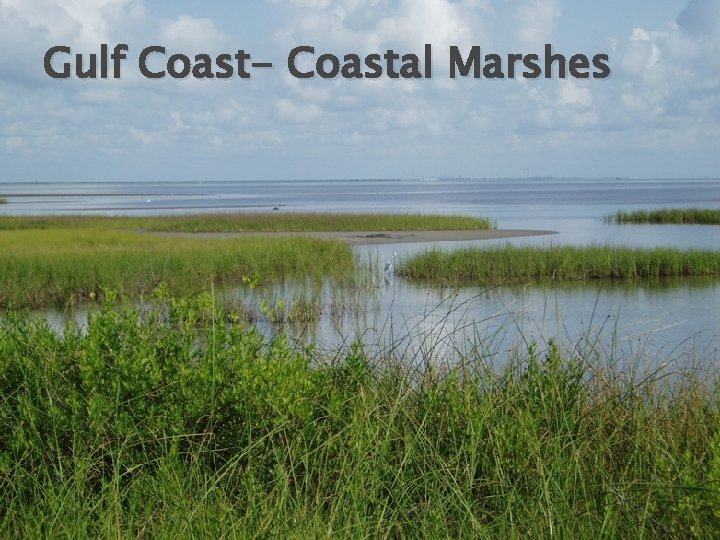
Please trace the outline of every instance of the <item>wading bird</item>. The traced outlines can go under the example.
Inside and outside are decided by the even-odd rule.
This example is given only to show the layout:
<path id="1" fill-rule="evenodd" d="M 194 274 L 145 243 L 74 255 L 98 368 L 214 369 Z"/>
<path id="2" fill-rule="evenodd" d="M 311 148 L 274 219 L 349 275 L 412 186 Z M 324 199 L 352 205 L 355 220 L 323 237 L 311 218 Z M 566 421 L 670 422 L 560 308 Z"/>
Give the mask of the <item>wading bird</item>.
<path id="1" fill-rule="evenodd" d="M 394 265 L 394 261 L 398 253 L 394 252 L 392 258 L 387 261 L 384 268 L 383 272 L 386 274 L 391 273 L 393 270 Z"/>

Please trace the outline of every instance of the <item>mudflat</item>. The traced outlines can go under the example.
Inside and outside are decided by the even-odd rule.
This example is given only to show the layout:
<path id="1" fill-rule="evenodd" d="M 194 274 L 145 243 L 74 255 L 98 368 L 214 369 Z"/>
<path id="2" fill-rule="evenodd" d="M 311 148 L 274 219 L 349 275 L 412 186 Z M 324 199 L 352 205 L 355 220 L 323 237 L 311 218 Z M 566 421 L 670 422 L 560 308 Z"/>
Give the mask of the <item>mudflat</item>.
<path id="1" fill-rule="evenodd" d="M 257 236 L 311 237 L 346 241 L 353 245 L 391 244 L 406 243 L 439 242 L 485 240 L 558 234 L 556 231 L 515 229 L 504 230 L 488 229 L 482 230 L 473 230 L 412 231 L 369 231 L 275 232 L 219 233 L 208 232 L 198 233 L 175 232 L 149 233 L 155 234 L 191 237 L 226 238 L 234 237 Z"/>
<path id="2" fill-rule="evenodd" d="M 483 240 L 556 234 L 556 231 L 532 230 L 448 230 L 444 231 L 405 231 L 359 232 L 334 232 L 318 233 L 317 236 L 342 240 L 355 245 L 398 243 L 433 242 L 460 241 Z"/>

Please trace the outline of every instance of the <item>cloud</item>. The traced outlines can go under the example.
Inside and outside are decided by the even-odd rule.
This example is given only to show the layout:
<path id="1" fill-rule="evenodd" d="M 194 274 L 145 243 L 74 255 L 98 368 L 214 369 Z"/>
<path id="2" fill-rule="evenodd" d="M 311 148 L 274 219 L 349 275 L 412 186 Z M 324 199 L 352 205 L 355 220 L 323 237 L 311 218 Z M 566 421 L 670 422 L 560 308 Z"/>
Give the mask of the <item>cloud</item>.
<path id="1" fill-rule="evenodd" d="M 60 2 L 56 0 L 36 0 L 32 2 L 21 0 L 0 0 L 0 17 L 19 23 L 32 29 L 40 29 L 52 42 L 60 41 L 86 48 L 96 48 L 99 43 L 108 42 L 117 37 L 131 24 L 145 17 L 146 11 L 142 0 L 75 0 L 71 2 Z"/>
<path id="2" fill-rule="evenodd" d="M 422 174 L 477 174 L 501 173 L 527 155 L 544 156 L 551 166 L 572 168 L 582 154 L 600 148 L 604 156 L 644 147 L 665 155 L 684 152 L 677 161 L 695 166 L 686 156 L 712 152 L 720 131 L 720 0 L 691 0 L 675 20 L 662 26 L 641 24 L 623 35 L 597 37 L 593 52 L 609 52 L 613 76 L 604 80 L 449 80 L 447 45 L 481 45 L 484 52 L 540 52 L 544 43 L 554 43 L 557 52 L 575 53 L 573 42 L 555 43 L 563 25 L 587 24 L 563 13 L 561 0 L 337 0 L 272 0 L 255 4 L 252 10 L 273 10 L 272 24 L 251 35 L 224 24 L 220 9 L 208 6 L 197 16 L 149 11 L 141 0 L 0 0 L 0 71 L 0 178 L 9 179 L 13 170 L 66 170 L 91 175 L 93 162 L 104 174 L 146 176 L 157 170 L 181 178 L 198 170 L 224 177 L 342 175 L 343 166 L 353 169 L 352 176 Z M 314 45 L 318 53 L 381 53 L 388 49 L 422 55 L 425 42 L 435 47 L 433 80 L 298 80 L 286 73 L 285 63 L 289 49 L 300 44 Z M 147 80 L 140 76 L 135 64 L 140 47 L 153 44 L 186 54 L 231 52 L 244 47 L 276 68 L 253 73 L 253 80 Z M 121 81 L 55 81 L 44 75 L 41 58 L 51 44 L 68 44 L 76 51 L 95 52 L 101 43 L 129 42 L 131 50 Z M 705 164 L 718 164 L 718 158 L 706 158 Z"/>
<path id="3" fill-rule="evenodd" d="M 521 42 L 527 47 L 538 49 L 543 45 L 550 42 L 558 20 L 562 13 L 560 0 L 525 0 L 519 3 L 515 15 L 518 32 L 518 36 Z"/>
<path id="4" fill-rule="evenodd" d="M 720 18 L 716 16 L 719 0 L 691 0 L 677 19 L 660 28 L 635 27 L 624 39 L 617 40 L 609 52 L 613 75 L 605 81 L 558 81 L 550 88 L 542 84 L 528 84 L 528 115 L 518 123 L 518 131 L 529 135 L 541 136 L 549 131 L 587 136 L 591 133 L 594 139 L 644 145 L 650 141 L 657 145 L 672 145 L 674 150 L 695 146 L 699 148 L 708 146 L 710 137 L 720 136 L 720 50 L 716 36 L 720 35 Z"/>
<path id="5" fill-rule="evenodd" d="M 178 51 L 183 50 L 189 53 L 208 53 L 232 51 L 234 41 L 232 37 L 226 34 L 215 25 L 214 21 L 208 18 L 195 18 L 187 15 L 183 15 L 173 20 L 166 19 L 161 21 L 157 30 L 157 43 L 173 48 Z"/>
<path id="6" fill-rule="evenodd" d="M 292 100 L 286 99 L 281 99 L 276 102 L 276 104 L 278 111 L 282 119 L 295 123 L 306 123 L 316 120 L 321 113 L 321 109 L 317 105 L 311 104 L 300 104 Z"/>
<path id="7" fill-rule="evenodd" d="M 680 28 L 692 35 L 702 36 L 705 38 L 710 38 L 716 41 L 720 40 L 720 1 L 716 0 L 691 0 L 687 6 L 679 15 L 677 21 Z"/>
<path id="8" fill-rule="evenodd" d="M 376 27 L 370 37 L 369 42 L 373 49 L 378 49 L 387 43 L 399 43 L 417 50 L 421 48 L 426 42 L 444 49 L 451 45 L 464 45 L 474 38 L 471 23 L 473 16 L 473 10 L 468 8 L 466 4 L 452 3 L 446 0 L 427 0 L 420 2 L 413 0 L 400 0 L 397 11 L 390 16 L 383 18 Z"/>
<path id="9" fill-rule="evenodd" d="M 720 98 L 719 50 L 713 38 L 709 38 L 702 32 L 689 33 L 679 23 L 683 21 L 687 24 L 705 10 L 697 0 L 692 0 L 679 18 L 679 22 L 658 30 L 635 29 L 625 43 L 620 46 L 616 52 L 620 74 L 624 82 L 619 91 L 629 121 L 646 123 L 647 119 L 654 119 L 660 126 L 679 122 L 701 124 L 720 124 L 717 103 Z M 703 23 L 703 28 L 720 23 L 710 21 Z"/>
<path id="10" fill-rule="evenodd" d="M 559 107 L 578 107 L 582 108 L 589 107 L 593 101 L 592 94 L 587 85 L 583 86 L 576 82 L 575 81 L 561 81 L 558 93 L 559 93 Z"/>
<path id="11" fill-rule="evenodd" d="M 73 52 L 97 53 L 101 43 L 125 42 L 144 30 L 147 13 L 141 0 L 75 0 L 69 3 L 56 0 L 38 0 L 30 2 L 22 0 L 0 0 L 0 49 L 3 53 L 0 57 L 0 76 L 5 83 L 17 84 L 27 87 L 47 86 L 51 82 L 42 69 L 42 59 L 46 50 L 53 45 L 69 45 Z"/>
<path id="12" fill-rule="evenodd" d="M 342 47 L 360 52 L 380 51 L 392 47 L 403 47 L 410 50 L 419 50 L 426 43 L 431 43 L 442 49 L 451 44 L 462 45 L 481 39 L 486 32 L 483 18 L 492 12 L 490 1 L 484 0 L 397 0 L 393 2 L 389 0 L 329 0 L 325 1 L 289 0 L 274 0 L 291 6 L 312 5 L 313 10 L 296 10 L 293 23 L 283 37 L 297 44 L 308 41 L 328 47 Z"/>

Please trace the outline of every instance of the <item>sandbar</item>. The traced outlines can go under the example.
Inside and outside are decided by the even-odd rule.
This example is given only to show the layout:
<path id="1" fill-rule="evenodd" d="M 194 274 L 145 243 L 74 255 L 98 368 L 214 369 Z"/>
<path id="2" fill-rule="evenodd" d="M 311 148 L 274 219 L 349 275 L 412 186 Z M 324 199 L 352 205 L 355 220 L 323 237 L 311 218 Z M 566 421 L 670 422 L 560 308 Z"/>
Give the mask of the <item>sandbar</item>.
<path id="1" fill-rule="evenodd" d="M 165 234 L 174 236 L 219 238 L 234 238 L 263 236 L 282 237 L 312 237 L 345 241 L 352 245 L 396 244 L 405 243 L 421 243 L 486 240 L 558 234 L 556 231 L 538 230 L 511 229 L 505 230 L 490 229 L 488 230 L 453 230 L 411 231 L 336 231 L 278 232 L 242 232 L 238 233 L 216 232 L 205 232 L 197 233 L 173 232 L 157 233 L 153 231 L 147 231 L 153 234 Z"/>

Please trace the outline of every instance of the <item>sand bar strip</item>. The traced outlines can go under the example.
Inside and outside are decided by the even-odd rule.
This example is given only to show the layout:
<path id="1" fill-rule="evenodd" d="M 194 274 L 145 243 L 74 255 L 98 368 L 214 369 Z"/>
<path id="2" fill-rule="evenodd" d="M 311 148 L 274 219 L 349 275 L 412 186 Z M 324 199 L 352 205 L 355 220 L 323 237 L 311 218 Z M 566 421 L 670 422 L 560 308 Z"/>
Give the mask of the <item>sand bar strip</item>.
<path id="1" fill-rule="evenodd" d="M 485 240 L 558 234 L 554 231 L 538 230 L 496 230 L 454 230 L 432 231 L 339 231 L 317 232 L 313 231 L 303 232 L 274 232 L 218 233 L 209 232 L 197 233 L 175 232 L 159 232 L 147 231 L 156 234 L 188 237 L 223 238 L 235 238 L 265 236 L 280 237 L 313 237 L 340 240 L 345 241 L 353 245 L 392 244 L 407 243 Z"/>

